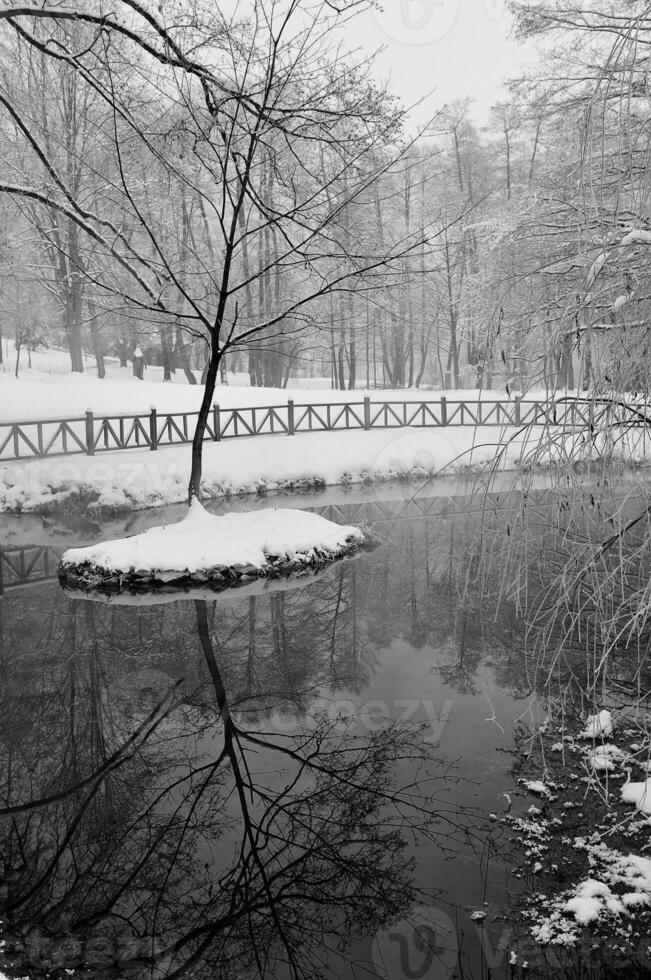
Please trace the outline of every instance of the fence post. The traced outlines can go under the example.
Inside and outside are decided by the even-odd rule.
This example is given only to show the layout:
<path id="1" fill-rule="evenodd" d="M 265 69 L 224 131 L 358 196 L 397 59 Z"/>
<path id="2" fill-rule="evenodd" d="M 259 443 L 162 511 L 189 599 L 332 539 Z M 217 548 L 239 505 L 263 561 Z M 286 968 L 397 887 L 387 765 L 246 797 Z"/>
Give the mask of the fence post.
<path id="1" fill-rule="evenodd" d="M 218 404 L 213 404 L 213 441 L 221 441 L 220 414 L 220 408 Z"/>
<path id="2" fill-rule="evenodd" d="M 521 396 L 515 396 L 515 425 L 520 427 L 521 421 Z"/>
<path id="3" fill-rule="evenodd" d="M 447 418 L 447 400 L 445 396 L 441 396 L 440 402 L 441 418 L 441 426 L 447 426 L 448 423 Z"/>
<path id="4" fill-rule="evenodd" d="M 371 416 L 370 397 L 366 396 L 368 397 L 364 397 L 364 430 L 371 430 Z"/>
<path id="5" fill-rule="evenodd" d="M 149 426 L 150 432 L 150 450 L 154 451 L 158 449 L 157 417 L 157 410 L 153 405 L 150 412 Z"/>
<path id="6" fill-rule="evenodd" d="M 294 435 L 295 433 L 294 400 L 288 399 L 287 405 L 288 413 L 288 435 Z"/>
<path id="7" fill-rule="evenodd" d="M 87 454 L 91 456 L 95 454 L 94 420 L 93 412 L 89 410 L 85 412 L 85 424 L 86 446 Z"/>

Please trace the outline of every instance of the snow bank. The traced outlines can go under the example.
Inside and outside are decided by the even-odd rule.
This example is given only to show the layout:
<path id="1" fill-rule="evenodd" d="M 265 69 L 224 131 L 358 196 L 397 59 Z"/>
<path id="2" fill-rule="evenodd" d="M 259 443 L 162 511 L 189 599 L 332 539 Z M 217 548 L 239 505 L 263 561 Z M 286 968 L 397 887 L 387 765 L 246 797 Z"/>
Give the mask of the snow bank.
<path id="1" fill-rule="evenodd" d="M 605 251 L 601 251 L 598 255 L 591 266 L 588 275 L 588 286 L 591 287 L 599 275 L 605 264 L 609 256 Z"/>
<path id="2" fill-rule="evenodd" d="M 635 761 L 628 751 L 603 738 L 612 734 L 615 727 L 611 713 L 603 708 L 587 718 L 585 728 L 576 739 L 568 734 L 551 748 L 568 752 L 567 768 L 570 753 L 574 753 L 591 768 L 582 779 L 589 785 L 580 801 L 576 781 L 573 799 L 562 799 L 561 810 L 552 807 L 549 820 L 535 823 L 518 818 L 508 822 L 521 833 L 521 842 L 530 861 L 532 874 L 541 871 L 541 859 L 561 883 L 570 880 L 569 887 L 532 893 L 527 901 L 527 916 L 534 941 L 543 945 L 586 949 L 585 929 L 589 929 L 595 938 L 617 940 L 620 945 L 613 947 L 624 953 L 636 948 L 636 937 L 648 934 L 648 917 L 651 906 L 651 858 L 610 847 L 604 841 L 619 830 L 623 837 L 630 837 L 651 821 L 620 820 L 610 801 L 613 778 L 599 779 L 599 773 L 621 772 L 625 764 Z M 651 816 L 651 779 L 630 785 L 630 780 L 621 789 L 621 800 L 635 804 L 642 813 Z M 566 818 L 567 810 L 579 808 L 573 819 L 581 818 L 590 835 L 570 837 Z M 595 813 L 588 790 L 597 794 L 607 808 L 601 821 Z M 639 753 L 645 752 L 645 744 L 632 743 L 629 750 Z M 551 842 L 556 833 L 561 834 L 557 851 L 551 851 Z M 534 791 L 544 783 L 519 781 Z M 580 777 L 564 768 L 571 781 Z M 570 790 L 570 786 L 559 783 L 557 788 Z M 586 863 L 588 867 L 579 873 L 578 866 Z M 550 850 L 546 859 L 539 856 Z M 561 859 L 568 869 L 562 871 Z M 636 763 L 646 767 L 646 760 Z"/>
<path id="3" fill-rule="evenodd" d="M 599 738 L 603 736 L 608 736 L 612 734 L 613 726 L 612 716 L 610 712 L 605 709 L 596 714 L 588 717 L 585 730 L 580 734 L 579 738 L 592 739 Z"/>
<path id="4" fill-rule="evenodd" d="M 621 246 L 625 247 L 636 244 L 643 244 L 647 245 L 651 244 L 651 231 L 643 229 L 633 229 L 621 239 Z"/>
<path id="5" fill-rule="evenodd" d="M 626 756 L 616 745 L 609 743 L 597 746 L 588 756 L 592 768 L 598 771 L 614 771 Z"/>
<path id="6" fill-rule="evenodd" d="M 604 910 L 618 915 L 624 913 L 624 906 L 620 899 L 613 895 L 609 887 L 603 882 L 588 878 L 577 886 L 575 895 L 567 901 L 564 908 L 573 914 L 577 922 L 582 925 L 586 925 L 600 918 Z"/>
<path id="7" fill-rule="evenodd" d="M 622 294 L 617 297 L 613 303 L 611 307 L 612 312 L 615 313 L 619 312 L 622 308 L 628 304 L 631 298 L 631 294 Z"/>
<path id="8" fill-rule="evenodd" d="M 451 429 L 412 429 L 303 433 L 290 437 L 271 435 L 204 443 L 202 493 L 207 497 L 369 483 L 391 480 L 422 479 L 493 465 L 498 458 L 501 466 L 512 469 L 518 465 L 525 440 L 512 430 L 459 428 Z M 123 512 L 185 502 L 190 459 L 189 447 L 184 445 L 151 452 L 147 449 L 62 458 L 43 459 L 0 466 L 0 511 L 26 513 L 60 508 L 72 503 L 76 510 L 88 505 L 101 512 Z M 75 501 L 75 495 L 81 495 L 86 501 Z"/>
<path id="9" fill-rule="evenodd" d="M 536 780 L 522 780 L 523 784 L 528 791 L 545 798 L 550 799 L 554 799 L 551 791 L 542 781 Z"/>
<path id="10" fill-rule="evenodd" d="M 184 519 L 175 524 L 155 527 L 134 536 L 99 543 L 88 547 L 69 549 L 62 557 L 60 576 L 68 584 L 100 585 L 108 582 L 115 588 L 137 583 L 206 582 L 226 587 L 236 581 L 246 581 L 275 572 L 287 573 L 306 566 L 317 566 L 353 551 L 364 543 L 364 533 L 356 527 L 338 525 L 318 515 L 304 511 L 271 509 L 215 516 L 207 513 L 198 501 L 194 501 Z"/>
<path id="11" fill-rule="evenodd" d="M 646 426 L 637 426 L 630 427 L 618 427 L 599 429 L 592 434 L 583 431 L 569 434 L 560 428 L 558 434 L 553 433 L 541 445 L 540 450 L 533 444 L 528 459 L 523 460 L 525 464 L 536 464 L 542 466 L 567 463 L 570 459 L 574 463 L 594 461 L 604 458 L 630 465 L 641 465 L 649 462 L 651 455 L 651 443 Z"/>
<path id="12" fill-rule="evenodd" d="M 651 817 L 651 777 L 646 780 L 638 783 L 626 783 L 621 789 L 621 797 L 624 802 L 633 803 L 639 811 Z"/>
<path id="13" fill-rule="evenodd" d="M 625 854 L 602 843 L 589 843 L 575 837 L 575 847 L 587 851 L 592 871 L 590 876 L 579 882 L 552 901 L 549 914 L 539 916 L 536 924 L 532 929 L 532 934 L 539 943 L 572 946 L 577 946 L 580 937 L 577 928 L 596 923 L 608 917 L 617 919 L 630 914 L 630 910 L 651 905 L 651 859 L 633 854 Z"/>

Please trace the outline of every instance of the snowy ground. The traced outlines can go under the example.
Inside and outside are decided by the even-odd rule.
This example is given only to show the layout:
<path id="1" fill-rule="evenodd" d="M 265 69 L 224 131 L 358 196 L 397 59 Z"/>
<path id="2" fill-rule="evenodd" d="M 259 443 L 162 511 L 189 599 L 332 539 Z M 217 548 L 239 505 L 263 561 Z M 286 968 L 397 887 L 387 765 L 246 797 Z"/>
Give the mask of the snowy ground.
<path id="1" fill-rule="evenodd" d="M 519 459 L 526 439 L 512 430 L 460 428 L 453 430 L 416 429 L 303 433 L 292 437 L 281 435 L 261 436 L 204 444 L 203 490 L 207 496 L 347 484 L 422 477 L 493 465 L 501 452 L 501 464 L 513 468 Z M 65 501 L 77 490 L 97 498 L 97 506 L 110 510 L 137 509 L 179 502 L 186 498 L 190 459 L 189 445 L 159 449 L 158 451 L 132 450 L 97 455 L 48 458 L 21 463 L 10 463 L 0 468 L 0 511 L 29 511 Z"/>
<path id="2" fill-rule="evenodd" d="M 146 414 L 154 407 L 160 412 L 198 412 L 203 390 L 201 385 L 189 386 L 181 370 L 176 372 L 171 383 L 162 383 L 162 368 L 147 368 L 143 382 L 133 376 L 131 367 L 122 368 L 115 362 L 107 362 L 107 378 L 100 380 L 91 373 L 73 375 L 69 373 L 64 352 L 36 352 L 32 355 L 34 368 L 21 370 L 18 380 L 9 372 L 13 362 L 4 365 L 4 371 L 0 373 L 0 421 L 80 417 L 89 409 L 99 416 L 117 414 Z M 360 402 L 366 393 L 378 401 L 408 401 L 437 400 L 442 392 L 423 389 L 389 389 L 344 391 L 332 390 L 327 379 L 306 379 L 286 389 L 250 388 L 247 374 L 229 375 L 227 385 L 218 384 L 214 401 L 224 408 L 281 405 L 292 399 L 297 403 L 316 402 Z M 449 399 L 462 398 L 471 401 L 481 398 L 489 401 L 509 399 L 504 391 L 463 390 L 443 392 Z"/>
<path id="3" fill-rule="evenodd" d="M 589 716 L 584 730 L 572 734 L 562 729 L 539 728 L 544 744 L 541 779 L 520 781 L 524 788 L 544 802 L 531 805 L 526 812 L 509 814 L 501 820 L 516 832 L 532 876 L 533 892 L 522 912 L 535 940 L 546 947 L 586 950 L 585 937 L 608 944 L 609 954 L 620 955 L 620 963 L 641 958 L 647 968 L 651 953 L 648 937 L 651 918 L 651 859 L 647 855 L 651 810 L 650 747 L 645 716 L 636 719 L 626 711 L 616 718 L 606 709 Z M 633 782 L 630 774 L 640 774 Z"/>

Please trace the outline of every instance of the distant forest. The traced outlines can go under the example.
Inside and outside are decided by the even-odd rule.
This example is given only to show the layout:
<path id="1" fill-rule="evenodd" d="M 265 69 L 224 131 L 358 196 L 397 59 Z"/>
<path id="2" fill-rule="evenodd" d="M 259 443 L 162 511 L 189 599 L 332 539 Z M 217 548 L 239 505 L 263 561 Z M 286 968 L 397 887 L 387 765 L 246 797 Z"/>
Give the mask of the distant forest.
<path id="1" fill-rule="evenodd" d="M 294 2 L 270 12 L 257 0 L 240 19 L 226 18 L 210 3 L 173 0 L 163 14 L 128 0 L 115 0 L 108 15 L 82 0 L 63 8 L 47 1 L 41 8 L 0 9 L 0 134 L 3 176 L 0 182 L 0 331 L 21 347 L 67 347 L 73 372 L 84 370 L 83 352 L 93 355 L 101 378 L 108 355 L 128 364 L 138 346 L 147 361 L 198 382 L 227 369 L 249 374 L 252 386 L 285 386 L 290 378 L 322 377 L 335 387 L 378 386 L 646 389 L 649 373 L 650 127 L 649 54 L 651 19 L 642 3 L 601 3 L 599 12 L 550 0 L 514 5 L 516 32 L 541 49 L 535 70 L 509 83 L 507 100 L 493 107 L 488 124 L 478 127 L 472 103 L 446 105 L 420 132 L 411 132 L 406 109 L 378 82 L 372 63 L 340 50 L 341 25 L 360 6 Z"/>

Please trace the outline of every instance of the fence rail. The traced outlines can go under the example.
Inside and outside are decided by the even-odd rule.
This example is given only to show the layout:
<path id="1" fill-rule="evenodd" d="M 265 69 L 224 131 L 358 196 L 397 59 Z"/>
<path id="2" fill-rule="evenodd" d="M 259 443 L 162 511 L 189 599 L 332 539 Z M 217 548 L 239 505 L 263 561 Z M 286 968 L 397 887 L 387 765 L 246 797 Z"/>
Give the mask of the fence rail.
<path id="1" fill-rule="evenodd" d="M 266 434 L 294 434 L 303 432 L 386 429 L 411 427 L 502 426 L 560 426 L 572 429 L 594 429 L 605 425 L 648 424 L 651 420 L 647 407 L 607 400 L 564 398 L 541 401 L 517 398 L 507 401 L 481 399 L 474 402 L 442 396 L 437 400 L 409 401 L 372 401 L 368 396 L 357 402 L 296 404 L 291 400 L 281 405 L 223 409 L 216 403 L 210 412 L 203 439 L 215 441 Z M 148 414 L 96 416 L 90 411 L 83 416 L 58 420 L 31 420 L 0 423 L 0 461 L 80 454 L 94 455 L 101 452 L 142 448 L 153 450 L 192 441 L 198 413 L 159 413 L 153 408 Z"/>

